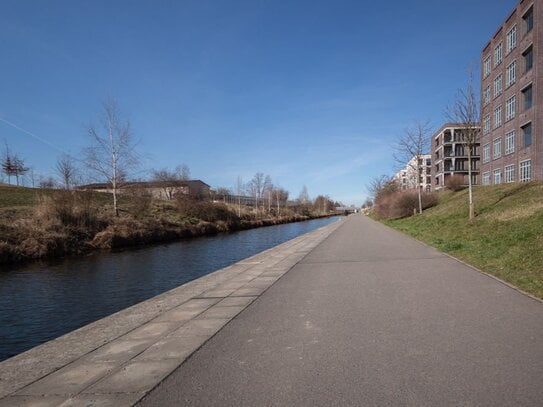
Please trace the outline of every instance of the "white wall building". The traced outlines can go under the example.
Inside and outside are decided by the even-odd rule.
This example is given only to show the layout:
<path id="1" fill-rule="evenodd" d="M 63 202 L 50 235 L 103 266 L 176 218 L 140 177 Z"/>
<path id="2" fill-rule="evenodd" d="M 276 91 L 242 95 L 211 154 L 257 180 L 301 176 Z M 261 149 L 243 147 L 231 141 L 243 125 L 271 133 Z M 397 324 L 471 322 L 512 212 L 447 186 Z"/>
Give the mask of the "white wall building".
<path id="1" fill-rule="evenodd" d="M 398 172 L 395 176 L 395 178 L 399 184 L 401 190 L 410 189 L 416 189 L 419 185 L 425 191 L 429 192 L 431 189 L 431 169 L 432 165 L 431 154 L 425 154 L 418 157 L 414 157 L 407 163 L 406 167 Z"/>

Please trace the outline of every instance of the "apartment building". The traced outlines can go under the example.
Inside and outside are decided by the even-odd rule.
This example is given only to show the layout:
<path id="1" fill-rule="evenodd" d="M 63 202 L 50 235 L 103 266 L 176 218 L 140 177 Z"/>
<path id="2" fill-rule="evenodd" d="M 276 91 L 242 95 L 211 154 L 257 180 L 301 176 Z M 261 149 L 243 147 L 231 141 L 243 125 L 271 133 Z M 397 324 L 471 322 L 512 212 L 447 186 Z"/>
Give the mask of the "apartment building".
<path id="1" fill-rule="evenodd" d="M 408 189 L 408 184 L 407 171 L 406 169 L 402 169 L 396 173 L 394 177 L 394 179 L 398 185 L 398 186 L 401 190 L 405 190 Z"/>
<path id="2" fill-rule="evenodd" d="M 537 179 L 543 179 L 543 101 L 542 97 L 543 53 L 543 2 L 539 0 L 521 0 L 514 10 L 483 49 L 481 60 L 481 115 L 482 125 L 481 148 L 482 157 L 481 166 L 481 183 L 484 185 L 514 182 L 524 182 Z"/>
<path id="3" fill-rule="evenodd" d="M 458 123 L 446 123 L 432 136 L 431 143 L 432 158 L 433 162 L 431 174 L 432 184 L 432 190 L 437 191 L 443 190 L 447 185 L 449 179 L 454 176 L 459 176 L 463 178 L 464 185 L 468 185 L 469 180 L 468 161 L 468 151 L 464 143 L 464 137 L 465 125 Z M 480 145 L 478 142 L 471 153 L 472 167 L 472 184 L 475 185 L 479 184 Z"/>
<path id="4" fill-rule="evenodd" d="M 423 191 L 431 191 L 431 154 L 426 154 L 418 157 L 414 157 L 407 163 L 406 167 L 400 170 L 394 177 L 399 186 L 399 188 L 403 190 L 410 189 L 416 189 L 419 185 Z M 418 176 L 416 175 L 418 170 Z"/>

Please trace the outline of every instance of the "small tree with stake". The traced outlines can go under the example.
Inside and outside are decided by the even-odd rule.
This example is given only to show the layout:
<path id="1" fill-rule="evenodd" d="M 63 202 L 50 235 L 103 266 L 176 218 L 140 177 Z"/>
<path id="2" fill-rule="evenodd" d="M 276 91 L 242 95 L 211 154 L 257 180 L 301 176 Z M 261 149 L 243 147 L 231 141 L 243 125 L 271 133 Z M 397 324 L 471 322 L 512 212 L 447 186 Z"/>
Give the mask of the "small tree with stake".
<path id="1" fill-rule="evenodd" d="M 473 196 L 472 173 L 473 169 L 472 158 L 475 154 L 476 148 L 479 142 L 480 132 L 480 116 L 479 105 L 473 85 L 472 73 L 470 69 L 468 76 L 468 81 L 465 89 L 459 89 L 457 93 L 457 97 L 453 104 L 447 109 L 446 114 L 452 122 L 460 123 L 463 128 L 461 135 L 461 140 L 465 151 L 467 151 L 468 159 L 468 181 L 469 219 L 473 220 L 475 216 L 475 212 Z"/>
<path id="2" fill-rule="evenodd" d="M 427 151 L 430 138 L 431 130 L 429 122 L 422 123 L 418 121 L 412 128 L 406 129 L 404 133 L 398 140 L 395 146 L 394 160 L 402 166 L 407 164 L 408 168 L 408 176 L 411 175 L 413 183 L 417 188 L 418 196 L 419 213 L 422 213 L 422 192 L 421 177 L 426 175 L 421 173 L 424 167 L 423 156 Z"/>

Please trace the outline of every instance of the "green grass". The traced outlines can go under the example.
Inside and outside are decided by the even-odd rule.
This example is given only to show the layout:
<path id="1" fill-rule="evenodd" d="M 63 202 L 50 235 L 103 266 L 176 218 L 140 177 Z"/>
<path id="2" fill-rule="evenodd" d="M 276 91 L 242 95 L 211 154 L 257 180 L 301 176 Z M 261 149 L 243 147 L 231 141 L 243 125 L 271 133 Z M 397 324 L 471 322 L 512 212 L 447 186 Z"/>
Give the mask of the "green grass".
<path id="1" fill-rule="evenodd" d="M 35 204 L 38 193 L 39 190 L 29 188 L 12 186 L 3 184 L 0 184 L 0 208 L 8 208 L 26 206 L 32 206 Z"/>
<path id="2" fill-rule="evenodd" d="M 463 260 L 486 272 L 502 279 L 539 298 L 543 298 L 543 183 L 539 182 L 480 187 L 474 189 L 474 199 L 477 216 L 471 223 L 468 219 L 468 199 L 467 190 L 455 193 L 449 192 L 443 193 L 437 206 L 426 211 L 420 216 L 385 222 L 389 225 L 458 258 Z"/>

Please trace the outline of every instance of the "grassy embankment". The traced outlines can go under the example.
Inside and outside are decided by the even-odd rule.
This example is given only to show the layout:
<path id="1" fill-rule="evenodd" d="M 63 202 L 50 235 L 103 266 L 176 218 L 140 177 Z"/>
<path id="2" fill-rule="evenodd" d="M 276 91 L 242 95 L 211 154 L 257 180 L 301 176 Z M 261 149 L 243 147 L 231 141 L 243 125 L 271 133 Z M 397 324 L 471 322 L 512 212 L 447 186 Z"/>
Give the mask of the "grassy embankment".
<path id="1" fill-rule="evenodd" d="M 519 288 L 538 297 L 543 299 L 543 183 L 539 182 L 482 187 L 475 188 L 474 199 L 477 216 L 473 222 L 468 221 L 467 190 L 454 193 L 446 192 L 440 195 L 440 201 L 437 206 L 427 210 L 422 215 L 408 218 L 386 221 L 385 223 L 462 260 Z"/>
<path id="2" fill-rule="evenodd" d="M 59 257 L 66 255 L 84 253 L 94 249 L 108 249 L 170 241 L 181 238 L 206 235 L 304 220 L 323 216 L 304 207 L 299 211 L 282 208 L 279 215 L 262 210 L 255 214 L 254 208 L 243 207 L 240 217 L 236 207 L 202 201 L 183 200 L 167 201 L 153 199 L 141 191 L 120 196 L 120 217 L 112 216 L 111 194 L 31 189 L 0 185 L 0 263 L 11 263 L 34 259 Z"/>

